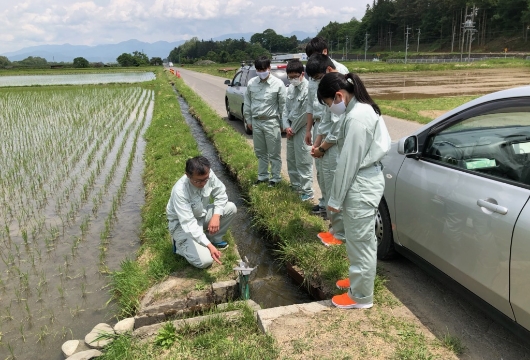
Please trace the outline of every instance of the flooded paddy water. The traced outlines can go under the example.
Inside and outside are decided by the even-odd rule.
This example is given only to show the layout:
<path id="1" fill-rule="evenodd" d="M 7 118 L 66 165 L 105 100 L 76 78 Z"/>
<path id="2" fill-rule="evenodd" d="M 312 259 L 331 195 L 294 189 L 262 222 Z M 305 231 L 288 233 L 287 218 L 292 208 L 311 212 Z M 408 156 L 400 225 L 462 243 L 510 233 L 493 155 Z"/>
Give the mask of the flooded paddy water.
<path id="1" fill-rule="evenodd" d="M 107 303 L 110 297 L 107 272 L 118 269 L 121 261 L 127 256 L 132 257 L 139 245 L 140 208 L 144 200 L 142 180 L 144 143 L 142 135 L 151 120 L 154 103 L 154 92 L 137 87 L 75 88 L 64 87 L 59 89 L 22 89 L 15 91 L 0 91 L 0 274 L 0 329 L 1 335 L 0 358 L 35 359 L 63 359 L 59 348 L 65 340 L 82 338 L 99 322 L 113 322 L 114 306 Z"/>
<path id="2" fill-rule="evenodd" d="M 26 75 L 0 76 L 0 87 L 16 87 L 40 85 L 79 85 L 98 84 L 121 83 L 135 83 L 154 80 L 155 76 L 153 72 L 117 72 L 115 73 L 103 73 L 81 74 L 68 74 L 46 75 Z"/>
<path id="3" fill-rule="evenodd" d="M 369 92 L 375 99 L 390 100 L 421 99 L 439 97 L 485 94 L 514 87 L 530 85 L 530 66 L 526 68 L 489 69 L 446 71 L 415 72 L 393 73 L 363 74 L 359 75 L 365 84 Z"/>

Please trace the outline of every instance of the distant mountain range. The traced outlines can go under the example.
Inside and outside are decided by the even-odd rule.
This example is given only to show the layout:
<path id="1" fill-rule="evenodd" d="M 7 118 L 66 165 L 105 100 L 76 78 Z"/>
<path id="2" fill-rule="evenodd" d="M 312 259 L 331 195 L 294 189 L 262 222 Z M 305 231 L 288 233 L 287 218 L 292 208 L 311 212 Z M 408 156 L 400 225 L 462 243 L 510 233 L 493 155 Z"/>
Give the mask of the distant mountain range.
<path id="1" fill-rule="evenodd" d="M 144 42 L 133 39 L 115 44 L 108 44 L 92 46 L 64 44 L 62 45 L 42 45 L 23 48 L 17 51 L 4 53 L 0 55 L 5 56 L 11 61 L 19 61 L 31 56 L 44 58 L 50 62 L 72 62 L 75 57 L 83 57 L 91 62 L 116 62 L 116 58 L 123 53 L 131 53 L 135 51 L 140 51 L 146 54 L 149 58 L 154 57 L 166 58 L 172 50 L 185 42 L 184 40 L 174 42 L 160 41 L 153 43 Z M 222 35 L 211 40 L 220 41 L 230 38 L 235 39 L 239 39 L 243 38 L 248 41 L 254 33 L 235 33 Z M 296 35 L 299 40 L 314 36 L 314 34 L 298 31 L 283 35 L 288 37 Z"/>

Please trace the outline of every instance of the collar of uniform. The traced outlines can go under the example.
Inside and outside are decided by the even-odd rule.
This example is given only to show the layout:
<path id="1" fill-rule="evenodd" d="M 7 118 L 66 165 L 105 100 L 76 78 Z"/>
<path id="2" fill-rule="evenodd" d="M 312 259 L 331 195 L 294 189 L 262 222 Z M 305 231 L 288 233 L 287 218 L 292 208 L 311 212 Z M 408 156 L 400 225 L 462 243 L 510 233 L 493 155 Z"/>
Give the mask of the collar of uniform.
<path id="1" fill-rule="evenodd" d="M 259 83 L 264 84 L 266 83 L 270 85 L 272 80 L 273 75 L 271 74 L 269 74 L 269 77 L 267 79 L 263 81 L 260 79 Z"/>
<path id="2" fill-rule="evenodd" d="M 345 112 L 347 113 L 351 111 L 356 104 L 358 103 L 358 100 L 353 96 L 350 100 L 350 102 L 349 102 Z"/>

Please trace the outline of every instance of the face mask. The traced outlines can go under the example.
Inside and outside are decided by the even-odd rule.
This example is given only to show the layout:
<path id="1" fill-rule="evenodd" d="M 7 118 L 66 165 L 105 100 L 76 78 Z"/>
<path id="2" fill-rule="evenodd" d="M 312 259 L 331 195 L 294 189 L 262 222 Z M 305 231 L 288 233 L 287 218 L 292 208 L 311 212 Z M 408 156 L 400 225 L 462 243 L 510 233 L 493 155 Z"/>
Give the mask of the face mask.
<path id="1" fill-rule="evenodd" d="M 291 85 L 295 86 L 295 87 L 300 85 L 301 84 L 301 80 L 298 78 L 294 79 L 289 79 Z"/>
<path id="2" fill-rule="evenodd" d="M 258 72 L 258 71 L 256 72 L 257 74 L 260 78 L 260 79 L 264 80 L 265 79 L 269 76 L 269 72 L 268 70 L 263 72 Z"/>
<path id="3" fill-rule="evenodd" d="M 331 106 L 329 108 L 330 112 L 331 112 L 336 115 L 342 115 L 346 110 L 346 106 L 344 102 L 344 100 L 343 99 L 340 103 L 336 104 L 333 102 Z"/>

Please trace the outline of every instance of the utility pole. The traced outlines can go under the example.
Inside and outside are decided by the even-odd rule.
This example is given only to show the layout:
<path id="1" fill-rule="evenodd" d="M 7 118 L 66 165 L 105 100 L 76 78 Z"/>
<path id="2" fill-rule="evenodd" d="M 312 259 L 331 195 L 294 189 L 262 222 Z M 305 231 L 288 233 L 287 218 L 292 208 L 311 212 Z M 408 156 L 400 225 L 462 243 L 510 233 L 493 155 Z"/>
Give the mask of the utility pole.
<path id="1" fill-rule="evenodd" d="M 468 50 L 468 61 L 470 61 L 471 43 L 475 40 L 474 38 L 474 34 L 478 31 L 476 30 L 475 29 L 475 25 L 474 18 L 477 12 L 478 12 L 478 8 L 476 8 L 473 4 L 473 8 L 471 13 L 465 23 L 465 28 L 468 32 L 469 39 L 468 42 L 469 47 Z"/>
<path id="2" fill-rule="evenodd" d="M 345 43 L 345 48 L 346 58 L 347 60 L 348 54 L 348 36 L 346 36 L 345 39 L 346 40 Z M 343 54 L 343 58 L 344 60 L 344 56 Z"/>
<path id="3" fill-rule="evenodd" d="M 392 41 L 391 43 L 392 39 L 392 31 L 387 32 L 389 33 L 390 47 L 390 51 L 392 51 Z"/>
<path id="4" fill-rule="evenodd" d="M 409 46 L 408 40 L 409 38 L 409 32 L 411 29 L 411 28 L 407 26 L 406 31 L 406 38 L 405 55 L 405 65 L 407 62 L 407 54 Z"/>
<path id="5" fill-rule="evenodd" d="M 366 60 L 367 55 L 368 41 L 367 43 L 369 35 L 368 33 L 365 33 L 365 54 L 364 59 L 366 62 L 367 58 Z"/>
<path id="6" fill-rule="evenodd" d="M 419 28 L 417 29 L 418 33 L 418 38 L 417 49 L 417 53 L 419 53 L 419 45 L 420 39 L 421 29 Z"/>
<path id="7" fill-rule="evenodd" d="M 455 32 L 456 30 L 454 25 L 453 27 L 452 39 L 451 48 L 451 53 L 453 53 L 454 47 L 455 36 Z"/>

